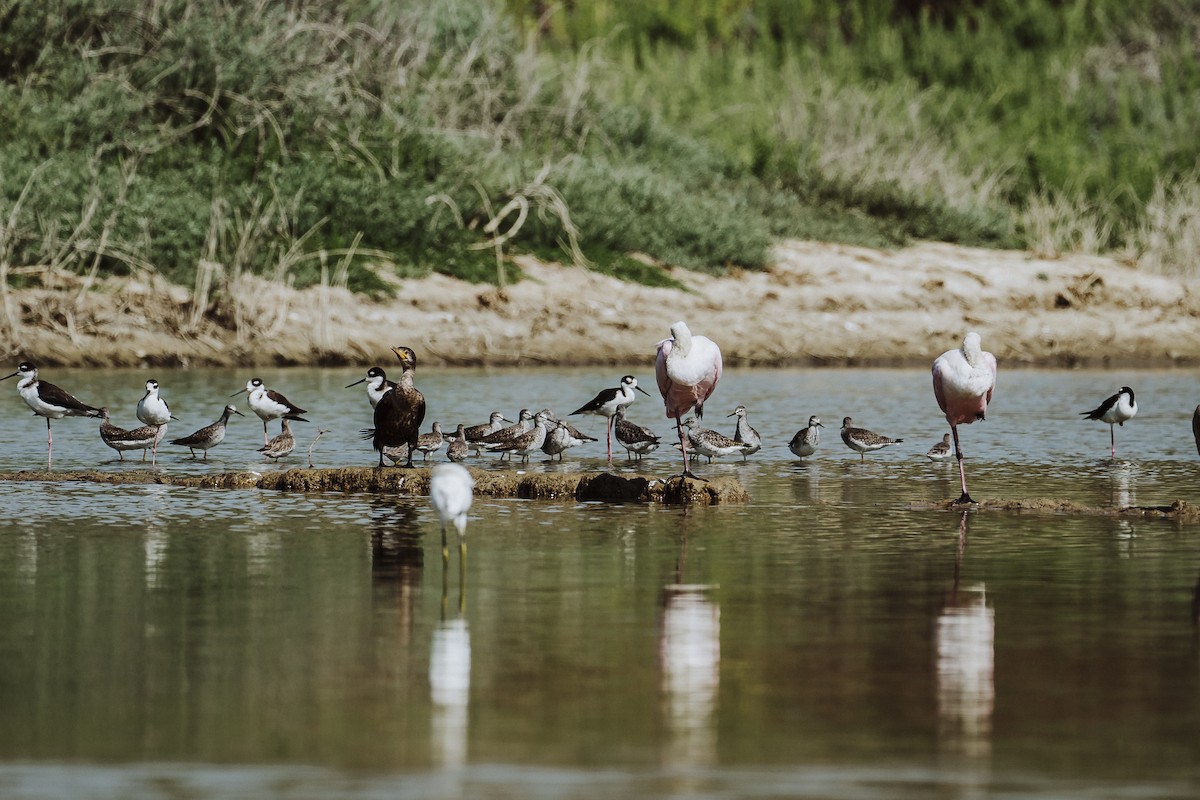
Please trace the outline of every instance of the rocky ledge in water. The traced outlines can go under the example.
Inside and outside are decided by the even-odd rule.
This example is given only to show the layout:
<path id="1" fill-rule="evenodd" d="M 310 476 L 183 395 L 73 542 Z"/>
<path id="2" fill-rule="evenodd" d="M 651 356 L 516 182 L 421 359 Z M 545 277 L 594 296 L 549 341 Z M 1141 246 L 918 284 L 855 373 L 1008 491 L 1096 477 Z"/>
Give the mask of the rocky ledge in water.
<path id="1" fill-rule="evenodd" d="M 108 484 L 154 484 L 216 489 L 251 488 L 296 492 L 361 492 L 421 496 L 428 495 L 431 470 L 426 468 L 403 469 L 351 467 L 257 472 L 228 472 L 205 475 L 175 475 L 143 470 L 120 472 L 81 471 L 77 472 L 28 471 L 0 473 L 0 481 L 79 481 Z M 748 502 L 749 494 L 736 478 L 721 476 L 706 481 L 667 479 L 641 475 L 626 476 L 609 473 L 534 473 L 496 472 L 472 469 L 476 495 L 533 499 L 571 499 L 581 501 L 638 502 L 708 505 Z"/>
<path id="2" fill-rule="evenodd" d="M 1200 523 L 1200 507 L 1178 499 L 1168 505 L 1147 506 L 1099 507 L 1090 506 L 1072 501 L 1040 498 L 1020 499 L 989 499 L 970 504 L 961 505 L 952 500 L 947 500 L 936 503 L 912 505 L 914 509 L 1005 511 L 1084 515 L 1169 519 L 1185 523 Z"/>

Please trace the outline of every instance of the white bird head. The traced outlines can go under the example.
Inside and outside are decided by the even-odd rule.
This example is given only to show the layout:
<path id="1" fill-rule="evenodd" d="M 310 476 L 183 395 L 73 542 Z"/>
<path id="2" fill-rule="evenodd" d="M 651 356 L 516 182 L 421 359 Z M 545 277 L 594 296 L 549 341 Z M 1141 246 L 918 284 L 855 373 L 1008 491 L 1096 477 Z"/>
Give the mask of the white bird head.
<path id="1" fill-rule="evenodd" d="M 973 367 L 978 365 L 982 356 L 981 338 L 979 334 L 973 331 L 969 331 L 964 338 L 962 348 L 962 352 L 969 365 Z"/>
<path id="2" fill-rule="evenodd" d="M 674 341 L 673 349 L 682 355 L 686 355 L 690 351 L 692 339 L 692 335 L 689 328 L 685 322 L 681 320 L 673 324 L 670 329 L 671 334 Z"/>

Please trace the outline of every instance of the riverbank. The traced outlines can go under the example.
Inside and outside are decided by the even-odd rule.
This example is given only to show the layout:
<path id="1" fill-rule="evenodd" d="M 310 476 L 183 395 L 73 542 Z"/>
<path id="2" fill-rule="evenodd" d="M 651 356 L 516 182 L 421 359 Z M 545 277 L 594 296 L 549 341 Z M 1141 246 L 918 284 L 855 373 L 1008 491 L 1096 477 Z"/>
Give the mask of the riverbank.
<path id="1" fill-rule="evenodd" d="M 803 241 L 779 243 L 766 271 L 739 271 L 721 278 L 679 269 L 668 270 L 687 289 L 655 288 L 625 282 L 587 270 L 520 256 L 517 261 L 526 278 L 503 289 L 437 275 L 395 283 L 395 298 L 378 302 L 331 287 L 296 288 L 247 276 L 228 287 L 229 301 L 198 313 L 189 290 L 147 277 L 108 279 L 87 287 L 70 274 L 36 275 L 39 286 L 7 292 L 8 319 L 20 319 L 8 336 L 6 360 L 65 366 L 365 365 L 381 359 L 394 344 L 414 347 L 422 364 L 511 366 L 636 364 L 648 361 L 673 321 L 683 319 L 721 345 L 727 365 L 790 366 L 895 366 L 921 364 L 959 342 L 966 329 L 978 330 L 1002 364 L 1034 366 L 1192 366 L 1200 363 L 1200 294 L 1180 279 L 1148 273 L 1109 258 L 1079 255 L 1048 259 L 1017 251 L 995 251 L 930 242 L 889 251 Z"/>

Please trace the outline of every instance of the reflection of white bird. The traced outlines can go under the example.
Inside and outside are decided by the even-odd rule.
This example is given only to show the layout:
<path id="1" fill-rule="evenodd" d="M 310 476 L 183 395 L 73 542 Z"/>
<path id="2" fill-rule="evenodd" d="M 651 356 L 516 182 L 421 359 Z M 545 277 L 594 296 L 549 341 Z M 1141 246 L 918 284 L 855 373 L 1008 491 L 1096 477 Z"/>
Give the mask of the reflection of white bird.
<path id="1" fill-rule="evenodd" d="M 680 321 L 671 326 L 671 337 L 658 342 L 656 361 L 656 380 L 665 405 L 666 417 L 675 419 L 684 463 L 683 476 L 695 477 L 689 472 L 686 440 L 681 420 L 694 408 L 696 419 L 702 419 L 704 403 L 712 394 L 722 375 L 723 367 L 721 351 L 713 341 L 703 336 L 693 336 L 685 322 Z"/>
<path id="2" fill-rule="evenodd" d="M 984 586 L 957 590 L 937 619 L 936 637 L 938 710 L 947 737 L 963 746 L 970 753 L 978 754 L 988 748 L 994 704 L 994 647 L 995 631 L 994 610 L 987 606 Z"/>
<path id="3" fill-rule="evenodd" d="M 444 767 L 456 767 L 466 764 L 469 693 L 470 688 L 471 650 L 469 630 L 465 618 L 442 622 L 433 634 L 430 651 L 429 677 L 432 706 L 433 745 Z"/>
<path id="4" fill-rule="evenodd" d="M 719 684 L 720 660 L 720 615 L 718 606 L 705 596 L 706 586 L 667 586 L 660 646 L 668 726 L 675 738 L 674 761 L 687 764 L 710 764 L 714 756 L 715 744 L 715 716 Z"/>
<path id="5" fill-rule="evenodd" d="M 466 541 L 467 513 L 472 506 L 474 481 L 469 471 L 459 463 L 441 463 L 432 470 L 430 482 L 430 495 L 431 501 L 439 516 L 441 530 L 443 559 L 448 560 L 448 554 L 446 530 L 448 524 L 453 524 L 459 534 L 460 556 L 466 557 Z"/>

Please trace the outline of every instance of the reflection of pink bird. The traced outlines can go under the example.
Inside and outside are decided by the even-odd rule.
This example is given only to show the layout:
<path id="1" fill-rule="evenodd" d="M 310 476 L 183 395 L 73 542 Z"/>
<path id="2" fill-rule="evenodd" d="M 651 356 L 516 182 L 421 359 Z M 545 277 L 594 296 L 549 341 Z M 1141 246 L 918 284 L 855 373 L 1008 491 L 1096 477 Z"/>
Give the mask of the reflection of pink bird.
<path id="1" fill-rule="evenodd" d="M 675 419 L 684 461 L 683 475 L 693 477 L 688 469 L 687 442 L 680 420 L 694 409 L 697 418 L 702 418 L 703 403 L 711 396 L 722 374 L 722 359 L 719 347 L 705 336 L 693 336 L 688 327 L 682 320 L 671 326 L 671 337 L 657 344 L 656 372 L 657 383 L 664 400 L 666 416 Z"/>
<path id="2" fill-rule="evenodd" d="M 980 335 L 968 331 L 960 349 L 947 351 L 935 359 L 932 368 L 933 389 L 939 406 L 951 427 L 956 457 L 959 465 L 962 494 L 956 503 L 974 503 L 968 494 L 962 455 L 956 425 L 985 419 L 986 410 L 994 391 L 997 370 L 996 359 L 991 353 L 982 351 Z"/>

